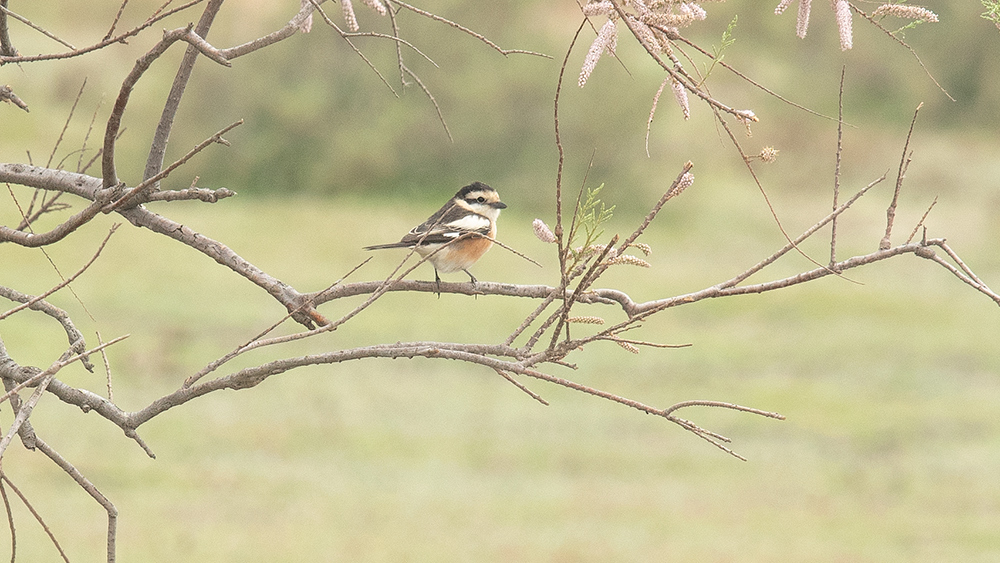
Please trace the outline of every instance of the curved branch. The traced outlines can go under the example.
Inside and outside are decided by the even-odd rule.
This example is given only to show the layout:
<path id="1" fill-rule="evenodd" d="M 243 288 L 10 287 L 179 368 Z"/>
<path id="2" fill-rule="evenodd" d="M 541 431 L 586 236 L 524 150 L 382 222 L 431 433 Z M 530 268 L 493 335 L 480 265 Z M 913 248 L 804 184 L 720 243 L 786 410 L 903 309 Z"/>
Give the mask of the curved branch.
<path id="1" fill-rule="evenodd" d="M 29 309 L 45 314 L 57 321 L 63 328 L 67 336 L 69 344 L 69 351 L 78 354 L 86 350 L 86 341 L 81 331 L 77 329 L 66 311 L 50 304 L 43 299 L 38 299 L 10 288 L 0 286 L 0 297 L 24 304 L 30 303 Z M 85 357 L 83 362 L 87 370 L 93 372 L 93 365 Z M 1 340 L 0 342 L 0 363 L 6 354 Z"/>
<path id="2" fill-rule="evenodd" d="M 234 47 L 220 50 L 224 57 L 229 60 L 248 54 L 293 36 L 296 32 L 300 31 L 311 16 L 315 8 L 311 2 L 304 2 L 295 16 L 280 29 L 267 35 Z M 317 4 L 322 4 L 326 0 L 317 0 Z"/>
<path id="3" fill-rule="evenodd" d="M 53 229 L 44 233 L 36 233 L 20 231 L 0 225 L 0 242 L 11 242 L 26 247 L 40 247 L 58 242 L 95 217 L 104 205 L 103 201 L 96 201 Z"/>
<path id="4" fill-rule="evenodd" d="M 231 65 L 222 54 L 194 32 L 190 23 L 188 27 L 165 32 L 163 38 L 151 49 L 137 60 L 132 70 L 124 80 L 107 124 L 102 157 L 103 186 L 107 189 L 115 188 L 119 183 L 115 166 L 115 143 L 120 127 L 123 114 L 134 86 L 150 66 L 176 41 L 183 40 L 213 60 L 227 67 Z"/>

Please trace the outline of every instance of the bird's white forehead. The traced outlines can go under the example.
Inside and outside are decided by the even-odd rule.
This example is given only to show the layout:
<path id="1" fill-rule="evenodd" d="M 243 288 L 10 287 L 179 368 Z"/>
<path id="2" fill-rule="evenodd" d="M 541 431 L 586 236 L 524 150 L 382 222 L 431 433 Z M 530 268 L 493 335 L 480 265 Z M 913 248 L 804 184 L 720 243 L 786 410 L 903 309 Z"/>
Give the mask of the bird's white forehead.
<path id="1" fill-rule="evenodd" d="M 500 201 L 500 197 L 495 190 L 489 189 L 491 190 L 478 190 L 472 191 L 468 193 L 463 197 L 466 199 L 471 199 L 475 200 L 481 197 L 487 202 L 495 202 Z"/>

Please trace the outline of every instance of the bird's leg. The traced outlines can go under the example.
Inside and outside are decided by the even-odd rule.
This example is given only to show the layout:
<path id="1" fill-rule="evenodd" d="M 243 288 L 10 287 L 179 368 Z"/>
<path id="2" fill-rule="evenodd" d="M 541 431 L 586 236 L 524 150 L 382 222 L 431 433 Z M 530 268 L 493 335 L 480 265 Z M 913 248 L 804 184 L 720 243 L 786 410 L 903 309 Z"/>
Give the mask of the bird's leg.
<path id="1" fill-rule="evenodd" d="M 440 286 L 441 281 L 437 270 L 435 266 L 434 270 L 435 272 L 436 292 L 439 299 L 440 299 L 441 295 Z"/>
<path id="2" fill-rule="evenodd" d="M 473 284 L 475 293 L 474 292 L 474 297 L 478 298 L 478 291 L 476 288 L 478 281 L 475 277 L 475 276 L 471 274 L 472 273 L 467 270 L 463 270 L 464 272 L 470 276 L 471 283 Z"/>

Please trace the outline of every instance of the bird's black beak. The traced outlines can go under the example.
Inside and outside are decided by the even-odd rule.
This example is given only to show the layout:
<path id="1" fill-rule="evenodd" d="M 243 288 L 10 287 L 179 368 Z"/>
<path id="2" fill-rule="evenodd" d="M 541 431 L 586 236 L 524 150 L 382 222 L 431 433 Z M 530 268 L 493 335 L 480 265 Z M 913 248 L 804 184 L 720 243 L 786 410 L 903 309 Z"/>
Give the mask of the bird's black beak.
<path id="1" fill-rule="evenodd" d="M 502 202 L 496 202 L 489 204 L 493 207 L 497 209 L 503 209 L 508 208 L 506 204 Z"/>

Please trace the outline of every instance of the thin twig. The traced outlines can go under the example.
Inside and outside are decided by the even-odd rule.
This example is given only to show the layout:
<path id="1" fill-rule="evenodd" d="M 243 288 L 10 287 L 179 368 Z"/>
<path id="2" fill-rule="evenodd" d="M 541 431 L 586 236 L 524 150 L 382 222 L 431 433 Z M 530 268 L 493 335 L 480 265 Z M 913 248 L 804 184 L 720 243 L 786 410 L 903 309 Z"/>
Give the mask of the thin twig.
<path id="1" fill-rule="evenodd" d="M 957 101 L 941 85 L 934 77 L 913 48 L 899 38 L 891 31 L 886 28 L 873 18 L 858 8 L 853 3 L 848 3 L 851 9 L 866 19 L 890 37 L 908 50 L 916 60 L 925 73 L 936 86 L 952 101 Z"/>
<path id="2" fill-rule="evenodd" d="M 112 376 L 109 360 L 105 349 L 101 349 L 101 354 L 102 360 L 105 368 L 107 389 L 108 393 L 108 400 L 113 403 L 114 401 L 113 395 Z M 103 339 L 99 331 L 96 331 L 96 335 L 98 339 L 99 344 L 103 344 Z"/>
<path id="3" fill-rule="evenodd" d="M 842 68 L 838 100 L 838 118 L 837 141 L 834 183 L 832 210 L 838 209 L 841 174 L 841 165 L 843 146 L 843 111 L 844 107 L 843 102 L 846 71 L 846 64 Z M 835 216 L 831 222 L 830 264 L 834 264 L 836 260 L 837 224 L 837 217 Z"/>
<path id="4" fill-rule="evenodd" d="M 789 100 L 752 79 L 746 75 L 722 60 L 715 57 L 710 53 L 691 41 L 679 35 L 676 39 L 694 48 L 712 60 L 713 64 L 717 64 L 728 70 L 740 78 L 782 102 L 801 110 L 821 118 L 833 121 L 837 118 L 828 116 Z"/>
<path id="5" fill-rule="evenodd" d="M 111 228 L 108 234 L 99 246 L 97 250 L 90 260 L 81 267 L 76 273 L 42 294 L 34 297 L 29 301 L 5 312 L 0 314 L 0 321 L 19 311 L 30 307 L 37 302 L 42 300 L 71 283 L 91 266 L 97 260 L 111 236 L 121 224 L 115 223 Z"/>
<path id="6" fill-rule="evenodd" d="M 909 149 L 909 144 L 919 111 L 924 104 L 920 103 L 915 110 L 913 116 L 903 149 L 894 191 L 892 199 L 886 211 L 887 220 L 885 234 L 879 244 L 879 248 L 884 250 L 891 247 L 891 233 L 893 226 L 897 204 L 903 182 L 909 165 L 912 160 L 912 153 Z"/>
<path id="7" fill-rule="evenodd" d="M 797 253 L 813 264 L 822 267 L 828 267 L 821 264 L 803 251 L 792 240 L 785 229 L 772 204 L 766 190 L 765 190 L 752 165 L 749 157 L 742 148 L 737 138 L 719 112 L 715 111 L 717 121 L 724 129 L 743 160 L 746 167 L 763 197 L 766 205 L 775 223 L 783 237 L 790 243 Z M 859 283 L 854 280 L 844 277 L 841 273 L 831 270 L 831 273 L 853 283 Z"/>
<path id="8" fill-rule="evenodd" d="M 537 401 L 546 406 L 549 406 L 549 403 L 539 395 L 529 389 L 521 383 L 516 380 L 504 371 L 494 367 L 494 371 L 501 376 Z"/>
<path id="9" fill-rule="evenodd" d="M 928 216 L 931 211 L 936 204 L 938 200 L 936 195 L 934 199 L 921 218 L 915 226 L 910 235 L 907 239 L 905 244 L 910 244 L 916 235 L 920 228 L 924 223 Z"/>
<path id="10" fill-rule="evenodd" d="M 200 143 L 179 159 L 155 175 L 145 180 L 116 201 L 103 209 L 103 213 L 109 213 L 120 208 L 141 203 L 140 195 L 151 189 L 161 180 L 207 147 L 215 143 L 229 146 L 229 142 L 221 136 L 245 122 L 241 119 L 224 128 Z"/>
<path id="11" fill-rule="evenodd" d="M 53 40 L 72 50 L 77 50 L 74 46 L 49 32 L 25 18 L 9 10 L 4 2 L 4 4 L 0 4 L 0 11 L 9 16 L 25 24 Z"/>
<path id="12" fill-rule="evenodd" d="M 85 77 L 71 107 L 69 114 L 57 139 L 54 145 L 45 167 L 49 168 L 57 150 L 63 139 L 65 133 L 71 120 L 76 108 L 85 88 L 87 81 Z"/>
<path id="13" fill-rule="evenodd" d="M 567 268 L 567 260 L 568 248 L 571 243 L 571 238 L 564 237 L 562 199 L 562 180 L 564 169 L 565 151 L 562 143 L 559 119 L 559 104 L 565 71 L 567 67 L 570 55 L 583 29 L 589 20 L 584 16 L 568 47 L 558 75 L 553 105 L 555 140 L 558 152 L 558 160 L 556 178 L 555 199 L 556 224 L 554 229 L 560 266 L 560 285 L 557 293 L 564 299 L 563 308 L 565 308 L 566 291 L 569 285 L 569 280 Z"/>
<path id="14" fill-rule="evenodd" d="M 132 70 L 126 77 L 122 84 L 106 126 L 102 164 L 103 188 L 108 189 L 117 187 L 119 182 L 115 166 L 115 142 L 124 112 L 132 91 L 137 82 L 155 61 L 176 41 L 184 40 L 214 61 L 226 66 L 231 66 L 227 59 L 217 50 L 193 32 L 191 23 L 187 27 L 165 32 L 161 41 L 136 61 Z"/>
<path id="15" fill-rule="evenodd" d="M 641 236 L 656 217 L 664 205 L 671 199 L 680 193 L 677 189 L 685 175 L 688 174 L 694 165 L 691 161 L 687 161 L 683 166 L 679 174 L 646 216 L 641 224 L 635 229 L 631 235 L 624 240 L 618 249 L 618 254 L 622 254 L 630 246 Z"/>
<path id="16" fill-rule="evenodd" d="M 130 0 L 123 0 L 115 17 L 111 24 L 110 28 L 106 34 L 103 39 L 106 40 L 110 38 L 113 34 L 116 27 L 129 1 Z"/>
<path id="17" fill-rule="evenodd" d="M 946 252 L 959 267 L 968 277 L 978 285 L 977 289 L 984 289 L 989 290 L 985 283 L 980 279 L 950 247 L 943 239 L 938 239 L 932 243 L 934 244 Z"/>
<path id="18" fill-rule="evenodd" d="M 89 481 L 83 474 L 56 451 L 39 438 L 35 440 L 38 448 L 64 471 L 86 492 L 105 509 L 108 515 L 107 550 L 107 563 L 114 563 L 116 559 L 116 533 L 118 512 L 114 504 Z"/>
<path id="19" fill-rule="evenodd" d="M 0 480 L 0 497 L 2 497 L 7 517 L 8 526 L 11 536 L 11 563 L 15 563 L 16 559 L 16 531 L 9 498 L 2 480 Z M 0 470 L 0 475 L 2 475 L 2 470 Z"/>
<path id="20" fill-rule="evenodd" d="M 536 320 L 541 313 L 557 298 L 557 292 L 555 289 L 546 296 L 533 312 L 526 317 L 519 327 L 512 332 L 504 342 L 505 345 L 512 345 L 513 341 Z"/>
<path id="21" fill-rule="evenodd" d="M 325 13 L 319 5 L 318 0 L 309 0 L 313 7 L 321 16 L 325 23 L 334 29 L 348 44 L 352 49 L 372 70 L 386 87 L 392 92 L 394 96 L 399 97 L 399 95 L 388 81 L 377 68 L 351 40 L 347 32 L 344 31 L 331 20 Z"/>
<path id="22" fill-rule="evenodd" d="M 79 173 L 85 173 L 85 170 L 82 165 L 83 164 L 82 160 L 83 156 L 87 149 L 87 144 L 93 131 L 97 116 L 100 109 L 103 104 L 103 96 L 101 102 L 97 104 L 92 115 L 92 118 L 85 135 L 80 149 L 76 172 Z"/>
<path id="23" fill-rule="evenodd" d="M 64 562 L 69 563 L 69 560 L 56 538 L 41 516 L 30 503 L 27 498 L 12 482 L 5 473 L 0 472 L 0 480 L 10 487 L 28 509 L 42 527 L 59 553 Z"/>
<path id="24" fill-rule="evenodd" d="M 0 64 L 44 61 L 70 58 L 80 56 L 103 48 L 115 43 L 124 42 L 128 39 L 137 35 L 157 22 L 202 2 L 203 0 L 192 0 L 187 3 L 168 11 L 152 16 L 139 26 L 112 38 L 103 40 L 93 45 L 63 53 L 43 54 L 32 56 L 8 56 L 0 55 Z"/>
<path id="25" fill-rule="evenodd" d="M 184 383 L 183 387 L 189 387 L 206 375 L 237 356 L 245 352 L 260 346 L 259 341 L 293 315 L 295 311 L 291 311 L 269 327 L 262 331 L 242 345 L 236 348 L 222 357 L 212 362 L 197 373 L 187 378 Z M 321 292 L 304 300 L 297 310 L 302 310 L 313 307 L 316 299 L 342 283 L 346 279 L 369 262 L 373 258 L 369 257 L 357 265 Z"/>
<path id="26" fill-rule="evenodd" d="M 119 342 L 131 336 L 126 334 L 104 343 L 87 351 L 53 363 L 49 368 L 34 375 L 19 383 L 2 396 L 0 396 L 0 403 L 12 398 L 16 393 L 25 388 L 32 386 L 49 378 L 49 379 L 63 367 Z M 0 441 L 0 457 L 2 457 L 3 452 L 6 448 L 9 440 L 5 438 L 4 441 Z M 25 421 L 34 405 L 34 402 L 24 415 Z M 16 431 L 16 427 L 12 426 L 7 435 L 9 435 Z M 39 389 L 45 390 L 41 384 L 36 389 L 36 394 Z M 18 407 L 19 418 L 23 409 Z M 16 423 L 18 426 L 21 422 Z"/>
<path id="27" fill-rule="evenodd" d="M 448 25 L 465 33 L 474 37 L 505 56 L 512 54 L 526 54 L 551 59 L 551 56 L 536 52 L 526 50 L 512 49 L 503 49 L 484 36 L 475 32 L 468 28 L 457 23 L 432 13 L 398 0 L 387 0 L 392 3 L 425 17 Z"/>
<path id="28" fill-rule="evenodd" d="M 400 62 L 402 71 L 412 78 L 432 103 L 436 111 L 438 118 L 446 133 L 450 142 L 454 142 L 454 139 L 448 126 L 441 109 L 436 99 L 419 77 L 414 72 Z"/>

